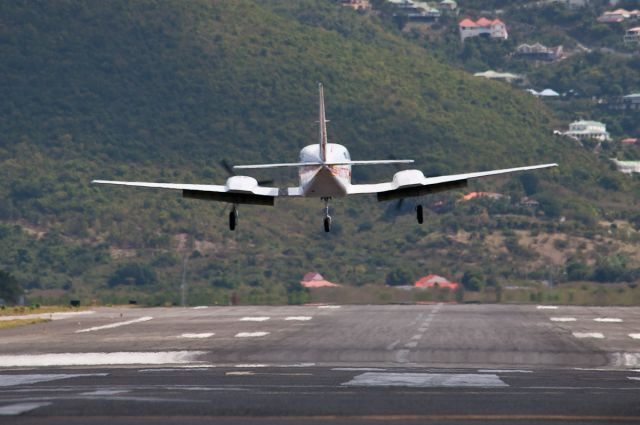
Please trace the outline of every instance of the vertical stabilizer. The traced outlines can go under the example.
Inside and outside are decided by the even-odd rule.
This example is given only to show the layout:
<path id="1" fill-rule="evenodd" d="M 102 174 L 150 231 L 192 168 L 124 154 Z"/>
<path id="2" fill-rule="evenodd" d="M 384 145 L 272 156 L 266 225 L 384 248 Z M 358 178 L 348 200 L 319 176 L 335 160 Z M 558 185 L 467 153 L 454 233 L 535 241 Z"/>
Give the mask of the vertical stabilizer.
<path id="1" fill-rule="evenodd" d="M 327 132 L 326 127 L 327 119 L 326 121 L 323 88 L 322 83 L 318 83 L 319 91 L 319 128 L 320 158 L 322 162 L 326 162 Z"/>

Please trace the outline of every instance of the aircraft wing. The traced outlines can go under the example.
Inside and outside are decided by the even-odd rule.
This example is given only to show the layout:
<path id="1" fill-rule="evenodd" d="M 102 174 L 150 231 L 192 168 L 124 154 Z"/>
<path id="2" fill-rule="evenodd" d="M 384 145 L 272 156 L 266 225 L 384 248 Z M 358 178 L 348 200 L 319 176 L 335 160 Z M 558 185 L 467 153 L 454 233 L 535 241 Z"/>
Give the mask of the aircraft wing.
<path id="1" fill-rule="evenodd" d="M 351 185 L 348 190 L 348 194 L 362 194 L 373 193 L 377 194 L 378 201 L 383 201 L 408 197 L 412 197 L 425 195 L 463 187 L 467 185 L 468 180 L 489 176 L 546 168 L 555 167 L 559 164 L 552 163 L 539 165 L 471 173 L 432 177 L 425 177 L 421 171 L 417 170 L 406 170 L 396 173 L 392 181 L 384 183 L 373 184 Z"/>
<path id="2" fill-rule="evenodd" d="M 184 184 L 172 183 L 134 182 L 123 181 L 93 180 L 92 183 L 149 188 L 176 190 L 182 191 L 183 197 L 189 198 L 226 202 L 237 204 L 274 205 L 276 196 L 299 196 L 295 188 L 283 189 L 260 186 L 255 178 L 244 176 L 233 176 L 228 179 L 225 185 Z"/>

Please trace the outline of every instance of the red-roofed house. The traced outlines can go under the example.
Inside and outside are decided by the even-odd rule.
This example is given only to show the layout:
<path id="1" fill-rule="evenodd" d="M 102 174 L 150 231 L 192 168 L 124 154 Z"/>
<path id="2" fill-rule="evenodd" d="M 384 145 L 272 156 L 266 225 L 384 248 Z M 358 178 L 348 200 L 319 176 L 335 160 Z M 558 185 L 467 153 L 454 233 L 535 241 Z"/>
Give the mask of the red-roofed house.
<path id="1" fill-rule="evenodd" d="M 463 43 L 465 39 L 470 37 L 485 36 L 495 39 L 501 39 L 506 40 L 508 37 L 506 26 L 502 21 L 498 19 L 490 20 L 484 17 L 482 17 L 475 21 L 467 18 L 458 23 L 461 40 Z"/>
<path id="2" fill-rule="evenodd" d="M 434 274 L 430 274 L 421 278 L 415 282 L 414 287 L 421 288 L 446 288 L 452 290 L 458 289 L 459 284 L 455 282 L 450 281 L 444 277 Z"/>
<path id="3" fill-rule="evenodd" d="M 471 192 L 468 194 L 463 196 L 462 200 L 460 201 L 468 201 L 477 198 L 487 197 L 488 198 L 497 200 L 503 198 L 504 196 L 503 194 L 492 192 Z"/>
<path id="4" fill-rule="evenodd" d="M 302 286 L 308 288 L 331 287 L 337 287 L 341 286 L 341 285 L 330 282 L 324 279 L 324 278 L 320 273 L 314 272 L 307 272 L 304 276 L 301 282 L 300 282 Z"/>
<path id="5" fill-rule="evenodd" d="M 627 145 L 635 144 L 638 142 L 638 138 L 626 138 L 621 140 L 621 143 Z"/>

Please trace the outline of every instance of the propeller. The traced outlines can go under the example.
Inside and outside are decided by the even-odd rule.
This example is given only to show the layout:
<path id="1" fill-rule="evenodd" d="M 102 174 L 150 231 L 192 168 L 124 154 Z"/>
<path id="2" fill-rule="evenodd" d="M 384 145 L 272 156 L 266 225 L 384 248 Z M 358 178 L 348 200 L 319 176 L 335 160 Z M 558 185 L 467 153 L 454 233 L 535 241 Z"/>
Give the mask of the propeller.
<path id="1" fill-rule="evenodd" d="M 230 164 L 226 159 L 221 159 L 220 164 L 222 167 L 227 173 L 229 177 L 236 176 L 235 170 L 233 168 Z M 269 185 L 273 183 L 275 181 L 272 179 L 266 179 L 262 180 L 258 180 L 258 184 L 262 186 Z"/>

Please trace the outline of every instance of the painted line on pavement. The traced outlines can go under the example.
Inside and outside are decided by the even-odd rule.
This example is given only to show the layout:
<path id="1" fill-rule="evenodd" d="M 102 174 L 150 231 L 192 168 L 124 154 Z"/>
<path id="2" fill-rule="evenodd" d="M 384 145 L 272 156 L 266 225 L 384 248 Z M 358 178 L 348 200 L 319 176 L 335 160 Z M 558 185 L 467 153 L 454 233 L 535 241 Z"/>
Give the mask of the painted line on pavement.
<path id="1" fill-rule="evenodd" d="M 345 386 L 353 386 L 374 387 L 379 386 L 386 387 L 391 386 L 432 388 L 439 387 L 470 387 L 483 388 L 506 387 L 510 386 L 494 374 L 453 374 L 431 373 L 399 373 L 377 372 L 367 372 L 356 376 L 351 380 L 340 385 Z"/>
<path id="2" fill-rule="evenodd" d="M 531 370 L 517 369 L 479 369 L 478 372 L 481 373 L 495 373 L 493 374 L 500 373 L 533 373 L 533 371 Z"/>
<path id="3" fill-rule="evenodd" d="M 632 333 L 627 335 L 633 339 L 640 339 L 640 333 Z"/>
<path id="4" fill-rule="evenodd" d="M 4 387 L 20 385 L 24 385 L 36 383 L 53 381 L 57 380 L 74 378 L 79 377 L 86 377 L 107 376 L 107 373 L 99 373 L 95 374 L 35 374 L 13 375 L 0 375 L 0 387 Z"/>
<path id="5" fill-rule="evenodd" d="M 179 336 L 181 338 L 200 339 L 208 338 L 216 334 L 212 333 L 185 333 Z"/>
<path id="6" fill-rule="evenodd" d="M 312 317 L 310 316 L 290 316 L 285 318 L 286 321 L 307 321 L 312 319 Z"/>
<path id="7" fill-rule="evenodd" d="M 260 322 L 266 321 L 270 319 L 270 317 L 265 316 L 262 316 L 258 317 L 243 317 L 239 320 L 241 321 L 245 321 Z"/>
<path id="8" fill-rule="evenodd" d="M 539 305 L 535 308 L 540 309 L 558 309 L 558 307 L 557 306 L 549 305 Z"/>
<path id="9" fill-rule="evenodd" d="M 240 332 L 235 335 L 235 337 L 241 338 L 256 337 L 260 337 L 268 335 L 271 332 Z"/>
<path id="10" fill-rule="evenodd" d="M 90 332 L 107 329 L 110 329 L 137 323 L 148 321 L 153 319 L 154 317 L 146 316 L 140 318 L 122 322 L 118 322 L 106 325 L 99 326 L 78 330 L 74 333 L 81 333 Z"/>
<path id="11" fill-rule="evenodd" d="M 573 336 L 577 338 L 590 338 L 603 339 L 604 335 L 602 333 L 596 332 L 573 332 Z"/>
<path id="12" fill-rule="evenodd" d="M 0 406 L 0 416 L 12 416 L 19 415 L 38 408 L 51 405 L 51 402 L 28 402 L 26 403 L 20 403 L 2 406 Z"/>
<path id="13" fill-rule="evenodd" d="M 573 322 L 577 320 L 576 318 L 570 317 L 551 317 L 550 320 L 556 322 Z"/>
<path id="14" fill-rule="evenodd" d="M 320 309 L 338 309 L 342 307 L 339 305 L 322 305 L 317 307 Z"/>
<path id="15" fill-rule="evenodd" d="M 623 320 L 619 318 L 595 318 L 593 319 L 595 322 L 612 323 L 618 323 L 623 322 Z"/>
<path id="16" fill-rule="evenodd" d="M 78 353 L 65 353 L 45 354 L 23 355 L 0 355 L 0 367 L 32 367 L 55 366 L 89 366 L 110 365 L 161 364 L 178 364 L 191 363 L 196 361 L 197 357 L 206 353 L 202 351 L 166 351 L 164 352 L 120 352 L 102 353 L 98 352 Z"/>

